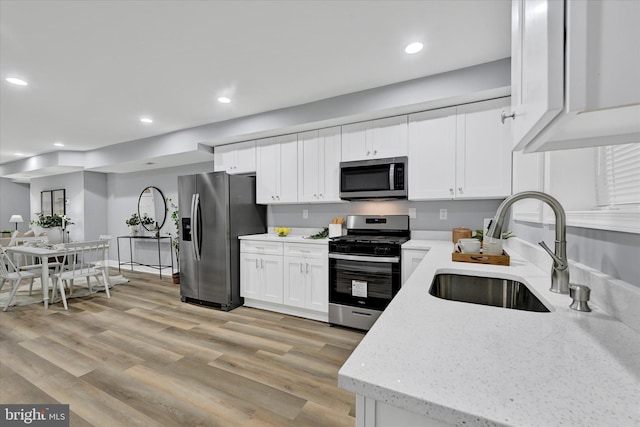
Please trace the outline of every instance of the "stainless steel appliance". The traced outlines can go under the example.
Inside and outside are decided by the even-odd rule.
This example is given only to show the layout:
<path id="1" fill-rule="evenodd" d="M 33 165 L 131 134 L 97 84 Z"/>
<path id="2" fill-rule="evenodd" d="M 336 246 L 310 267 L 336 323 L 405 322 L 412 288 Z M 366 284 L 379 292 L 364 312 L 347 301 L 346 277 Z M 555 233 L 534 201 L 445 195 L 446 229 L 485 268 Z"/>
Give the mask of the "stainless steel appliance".
<path id="1" fill-rule="evenodd" d="M 264 206 L 256 205 L 255 178 L 246 176 L 228 175 L 225 171 L 178 177 L 178 201 L 181 224 L 180 243 L 180 289 L 182 301 L 215 306 L 227 311 L 243 304 L 240 294 L 239 242 L 237 238 L 240 235 L 266 232 L 266 211 Z"/>
<path id="2" fill-rule="evenodd" d="M 347 235 L 329 240 L 329 323 L 367 330 L 371 327 L 401 287 L 401 245 L 410 239 L 409 217 L 405 215 L 371 216 L 354 215 L 347 217 Z"/>
<path id="3" fill-rule="evenodd" d="M 346 200 L 379 199 L 406 199 L 408 194 L 407 187 L 408 176 L 407 163 L 407 156 L 391 158 L 344 162 L 340 162 L 340 198 Z"/>

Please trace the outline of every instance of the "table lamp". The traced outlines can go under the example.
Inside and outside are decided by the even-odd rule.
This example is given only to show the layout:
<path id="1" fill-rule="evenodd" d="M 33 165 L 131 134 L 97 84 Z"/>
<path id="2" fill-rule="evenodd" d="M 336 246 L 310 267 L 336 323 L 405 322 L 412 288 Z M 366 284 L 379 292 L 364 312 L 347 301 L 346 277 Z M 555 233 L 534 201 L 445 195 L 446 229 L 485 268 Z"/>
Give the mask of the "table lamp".
<path id="1" fill-rule="evenodd" d="M 14 223 L 15 223 L 15 228 L 17 231 L 17 224 L 20 223 L 24 222 L 24 221 L 21 215 L 12 215 L 9 221 L 9 222 Z"/>

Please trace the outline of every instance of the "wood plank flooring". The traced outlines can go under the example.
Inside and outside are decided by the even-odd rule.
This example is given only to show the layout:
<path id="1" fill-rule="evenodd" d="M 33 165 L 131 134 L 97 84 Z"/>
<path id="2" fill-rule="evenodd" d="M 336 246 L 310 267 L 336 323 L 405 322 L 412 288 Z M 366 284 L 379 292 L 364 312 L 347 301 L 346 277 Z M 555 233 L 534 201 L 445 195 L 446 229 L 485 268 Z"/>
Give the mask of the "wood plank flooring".
<path id="1" fill-rule="evenodd" d="M 363 337 L 361 332 L 331 327 L 324 323 L 243 307 L 228 312 L 179 302 L 179 286 L 172 284 L 170 278 L 160 280 L 156 274 L 122 272 L 131 282 L 113 287 L 110 300 L 102 293 L 88 297 L 69 300 L 69 310 L 65 312 L 60 304 L 53 304 L 46 312 L 40 304 L 14 307 L 0 314 L 0 403 L 64 403 L 70 405 L 70 426 L 355 426 L 355 395 L 337 387 L 337 371 Z"/>

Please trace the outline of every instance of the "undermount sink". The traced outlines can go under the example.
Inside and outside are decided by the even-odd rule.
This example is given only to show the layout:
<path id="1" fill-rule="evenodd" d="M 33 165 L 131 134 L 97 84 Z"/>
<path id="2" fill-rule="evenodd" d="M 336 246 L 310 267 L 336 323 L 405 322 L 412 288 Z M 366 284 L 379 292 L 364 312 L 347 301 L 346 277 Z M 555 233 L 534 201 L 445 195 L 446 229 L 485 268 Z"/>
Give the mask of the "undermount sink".
<path id="1" fill-rule="evenodd" d="M 506 308 L 538 312 L 550 312 L 544 305 L 523 283 L 509 279 L 449 274 L 438 274 L 434 278 L 428 293 L 436 297 L 448 300 Z"/>

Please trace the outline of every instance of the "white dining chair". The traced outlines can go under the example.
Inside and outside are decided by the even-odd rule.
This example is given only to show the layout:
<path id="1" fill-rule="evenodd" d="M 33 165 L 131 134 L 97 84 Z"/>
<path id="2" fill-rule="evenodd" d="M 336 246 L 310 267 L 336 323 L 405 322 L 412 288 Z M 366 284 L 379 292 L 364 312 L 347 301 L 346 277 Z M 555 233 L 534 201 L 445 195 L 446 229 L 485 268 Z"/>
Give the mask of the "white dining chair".
<path id="1" fill-rule="evenodd" d="M 109 288 L 101 264 L 104 259 L 105 253 L 109 246 L 108 240 L 95 240 L 97 241 L 77 242 L 64 244 L 65 250 L 61 269 L 56 272 L 52 275 L 54 282 L 52 300 L 55 300 L 57 292 L 59 289 L 65 311 L 68 308 L 65 291 L 65 284 L 69 289 L 69 295 L 73 293 L 74 280 L 78 279 L 85 278 L 90 293 L 93 293 L 93 288 L 91 282 L 91 277 L 94 277 L 99 284 L 100 282 L 98 277 L 102 275 L 105 282 L 105 291 L 109 299 L 110 297 Z"/>
<path id="2" fill-rule="evenodd" d="M 8 255 L 2 247 L 0 247 L 0 280 L 1 278 L 0 287 L 0 291 L 6 282 L 10 282 L 10 294 L 4 306 L 3 311 L 7 310 L 17 290 L 24 279 L 30 279 L 30 290 L 31 290 L 35 276 L 33 273 L 26 271 L 20 271 L 17 269 Z"/>

